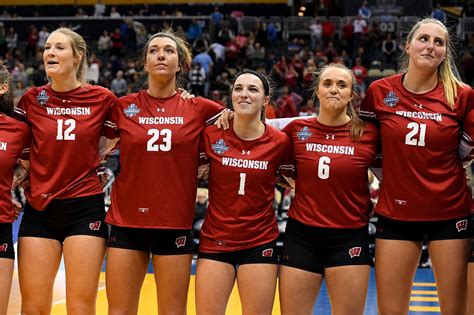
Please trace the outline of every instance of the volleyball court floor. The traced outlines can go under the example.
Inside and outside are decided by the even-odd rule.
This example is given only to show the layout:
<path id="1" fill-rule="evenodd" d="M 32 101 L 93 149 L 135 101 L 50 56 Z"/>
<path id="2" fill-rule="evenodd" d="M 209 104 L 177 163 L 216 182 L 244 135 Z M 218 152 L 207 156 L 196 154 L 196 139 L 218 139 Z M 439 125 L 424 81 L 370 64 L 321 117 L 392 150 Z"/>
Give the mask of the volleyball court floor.
<path id="1" fill-rule="evenodd" d="M 440 314 L 439 303 L 433 274 L 430 268 L 425 269 L 419 268 L 416 274 L 410 300 L 410 315 L 433 314 Z M 146 315 L 157 314 L 156 296 L 155 285 L 151 266 L 150 266 L 143 285 L 140 298 L 139 315 Z M 54 293 L 52 315 L 66 315 L 65 290 L 65 279 L 64 266 L 62 263 L 56 279 Z M 20 314 L 20 295 L 18 281 L 18 274 L 15 266 L 15 271 L 10 299 L 8 315 Z M 365 310 L 365 315 L 377 315 L 375 280 L 374 277 L 374 270 L 372 269 L 369 285 Z M 324 283 L 315 306 L 313 314 L 324 315 L 331 315 L 330 303 Z M 105 272 L 101 272 L 97 302 L 97 314 L 102 315 L 107 315 L 107 303 L 105 287 Z M 240 303 L 236 286 L 235 285 L 228 304 L 226 315 L 236 315 L 241 314 Z M 195 261 L 193 261 L 193 274 L 191 278 L 188 296 L 188 314 L 191 315 L 195 314 L 195 310 L 194 281 Z M 280 314 L 278 293 L 277 293 L 272 314 Z M 14 235 L 17 235 L 18 223 L 14 224 Z"/>

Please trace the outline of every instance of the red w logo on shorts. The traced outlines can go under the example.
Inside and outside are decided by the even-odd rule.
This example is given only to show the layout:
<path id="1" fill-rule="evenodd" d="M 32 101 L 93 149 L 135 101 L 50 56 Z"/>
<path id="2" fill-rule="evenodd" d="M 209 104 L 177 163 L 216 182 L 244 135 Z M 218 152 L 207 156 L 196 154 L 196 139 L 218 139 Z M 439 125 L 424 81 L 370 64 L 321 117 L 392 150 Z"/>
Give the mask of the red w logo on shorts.
<path id="1" fill-rule="evenodd" d="M 267 249 L 266 249 L 262 251 L 262 257 L 272 257 L 273 255 L 273 249 L 271 248 Z"/>
<path id="2" fill-rule="evenodd" d="M 361 247 L 354 247 L 349 250 L 349 252 L 350 258 L 357 257 L 359 257 L 361 253 Z"/>
<path id="3" fill-rule="evenodd" d="M 94 231 L 95 231 L 99 230 L 101 225 L 101 221 L 96 221 L 94 222 L 93 222 L 89 224 L 89 228 Z"/>
<path id="4" fill-rule="evenodd" d="M 6 243 L 2 244 L 0 246 L 0 252 L 7 252 L 8 246 L 8 244 Z"/>
<path id="5" fill-rule="evenodd" d="M 182 237 L 178 237 L 175 241 L 175 245 L 176 243 L 177 248 L 184 246 L 185 246 L 187 237 L 185 236 L 180 236 Z"/>
<path id="6" fill-rule="evenodd" d="M 456 223 L 456 227 L 459 233 L 460 232 L 464 230 L 467 230 L 468 220 L 461 220 Z"/>

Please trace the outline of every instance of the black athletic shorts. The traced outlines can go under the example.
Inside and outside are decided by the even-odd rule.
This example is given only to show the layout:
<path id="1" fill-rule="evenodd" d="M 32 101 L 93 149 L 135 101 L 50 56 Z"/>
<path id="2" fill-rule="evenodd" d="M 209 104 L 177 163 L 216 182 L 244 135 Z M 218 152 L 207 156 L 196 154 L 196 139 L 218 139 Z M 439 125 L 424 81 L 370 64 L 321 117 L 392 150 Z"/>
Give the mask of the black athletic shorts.
<path id="1" fill-rule="evenodd" d="M 404 221 L 394 220 L 378 215 L 376 238 L 383 239 L 399 240 L 418 241 L 433 241 L 438 240 L 461 239 L 472 238 L 471 216 L 453 219 L 438 221 L 424 221 L 420 222 L 416 221 Z"/>
<path id="2" fill-rule="evenodd" d="M 13 245 L 12 228 L 12 223 L 0 223 L 0 258 L 16 259 L 15 258 L 15 254 Z"/>
<path id="3" fill-rule="evenodd" d="M 194 250 L 193 234 L 192 230 L 158 229 L 147 229 L 122 227 L 114 225 L 111 225 L 111 230 L 108 245 L 108 247 L 143 251 L 157 255 L 173 255 L 192 254 Z"/>
<path id="4" fill-rule="evenodd" d="M 108 239 L 108 228 L 105 222 L 105 211 L 103 194 L 89 196 L 65 199 L 56 199 L 51 201 L 44 211 L 39 211 L 35 209 L 28 204 L 25 207 L 24 213 L 20 227 L 19 237 L 36 237 L 54 239 L 63 242 L 67 237 L 77 235 L 88 235 Z"/>
<path id="5" fill-rule="evenodd" d="M 289 217 L 284 239 L 283 249 L 280 258 L 280 264 L 320 274 L 324 274 L 325 268 L 352 265 L 371 265 L 371 258 L 369 248 L 369 239 L 368 226 L 355 229 L 345 229 L 323 228 L 306 225 Z"/>
<path id="6" fill-rule="evenodd" d="M 247 249 L 237 251 L 227 252 L 212 253 L 198 252 L 198 259 L 208 259 L 222 262 L 227 263 L 233 265 L 236 269 L 239 265 L 250 264 L 278 264 L 278 254 L 277 250 L 276 241 L 272 241 L 272 242 L 261 245 Z"/>

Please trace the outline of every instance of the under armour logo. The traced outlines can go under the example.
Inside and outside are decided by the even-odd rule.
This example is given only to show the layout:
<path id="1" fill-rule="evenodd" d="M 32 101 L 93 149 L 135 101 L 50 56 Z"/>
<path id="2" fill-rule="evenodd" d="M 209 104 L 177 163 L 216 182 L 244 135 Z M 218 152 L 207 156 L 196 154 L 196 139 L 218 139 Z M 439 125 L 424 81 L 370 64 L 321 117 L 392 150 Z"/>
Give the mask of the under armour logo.
<path id="1" fill-rule="evenodd" d="M 242 155 L 246 155 L 244 154 L 249 155 L 250 155 L 250 151 L 242 150 Z"/>
<path id="2" fill-rule="evenodd" d="M 421 104 L 414 104 L 415 107 L 422 109 L 423 107 L 423 105 Z"/>
<path id="3" fill-rule="evenodd" d="M 163 108 L 157 108 L 157 111 L 160 112 L 165 112 L 165 109 Z"/>
<path id="4" fill-rule="evenodd" d="M 326 139 L 330 139 L 335 140 L 335 135 L 331 135 L 327 134 L 326 137 Z"/>

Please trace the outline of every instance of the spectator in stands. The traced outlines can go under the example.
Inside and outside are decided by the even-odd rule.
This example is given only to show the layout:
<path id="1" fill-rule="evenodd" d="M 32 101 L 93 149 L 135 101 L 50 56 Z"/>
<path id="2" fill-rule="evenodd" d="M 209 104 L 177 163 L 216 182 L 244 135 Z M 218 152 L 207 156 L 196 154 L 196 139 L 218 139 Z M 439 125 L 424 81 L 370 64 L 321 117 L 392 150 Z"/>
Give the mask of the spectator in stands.
<path id="1" fill-rule="evenodd" d="M 334 34 L 335 30 L 335 26 L 333 22 L 331 21 L 329 16 L 326 16 L 322 23 L 320 24 L 322 24 L 323 34 L 322 32 L 324 42 L 327 43 L 333 39 Z"/>
<path id="2" fill-rule="evenodd" d="M 17 162 L 24 148 L 29 147 L 31 139 L 30 134 L 30 130 L 26 124 L 12 118 L 14 106 L 12 92 L 13 88 L 7 68 L 1 67 L 0 72 L 0 138 L 2 144 L 0 158 L 0 164 L 2 168 L 2 177 L 0 183 L 0 251 L 0 314 L 7 314 L 14 267 L 15 252 L 14 251 L 12 229 L 12 223 L 18 215 L 22 205 L 12 199 L 11 195 L 14 172 Z"/>
<path id="3" fill-rule="evenodd" d="M 467 263 L 470 253 L 471 231 L 471 193 L 467 187 L 465 171 L 461 164 L 462 150 L 457 154 L 459 144 L 462 149 L 472 144 L 468 140 L 474 138 L 474 134 L 461 133 L 462 126 L 470 123 L 465 120 L 473 101 L 461 102 L 464 92 L 471 89 L 454 77 L 452 46 L 447 28 L 438 20 L 429 18 L 419 21 L 409 32 L 403 53 L 403 68 L 406 72 L 376 81 L 369 86 L 361 108 L 361 115 L 379 124 L 382 135 L 383 167 L 383 183 L 375 211 L 378 216 L 376 242 L 376 277 L 378 309 L 381 314 L 389 313 L 404 314 L 409 310 L 410 295 L 424 240 L 428 240 L 428 249 L 437 285 L 441 314 L 465 314 L 467 307 Z"/>
<path id="4" fill-rule="evenodd" d="M 293 94 L 287 86 L 283 86 L 282 90 L 282 94 L 277 98 L 276 103 L 277 107 L 278 117 L 283 118 L 287 118 L 294 117 L 298 116 L 298 111 L 297 106 L 293 97 L 294 94 Z M 300 95 L 298 99 L 301 103 L 302 99 L 301 96 Z"/>
<path id="5" fill-rule="evenodd" d="M 322 33 L 323 31 L 322 26 L 318 18 L 315 18 L 309 28 L 310 28 L 310 46 L 311 50 L 313 50 L 318 46 L 322 44 Z"/>
<path id="6" fill-rule="evenodd" d="M 120 30 L 120 28 L 116 28 L 114 32 L 111 36 L 111 45 L 110 56 L 114 56 L 119 57 L 122 55 L 122 50 L 124 46 Z"/>
<path id="7" fill-rule="evenodd" d="M 88 58 L 87 62 L 87 66 L 85 76 L 86 82 L 88 82 L 94 85 L 95 85 L 99 83 L 100 71 L 100 67 L 98 62 L 92 56 Z"/>
<path id="8" fill-rule="evenodd" d="M 112 43 L 111 41 L 111 37 L 109 36 L 109 32 L 105 29 L 97 41 L 97 46 L 99 58 L 104 62 L 107 62 Z"/>
<path id="9" fill-rule="evenodd" d="M 314 75 L 317 69 L 314 59 L 311 58 L 306 61 L 306 66 L 304 70 L 303 77 L 303 88 L 308 89 L 313 85 L 313 83 Z"/>
<path id="10" fill-rule="evenodd" d="M 267 24 L 267 39 L 270 46 L 275 44 L 278 39 L 278 32 L 275 24 L 271 21 Z"/>
<path id="11" fill-rule="evenodd" d="M 441 22 L 446 23 L 446 14 L 442 7 L 440 2 L 437 2 L 435 7 L 431 13 L 431 17 L 440 21 Z"/>
<path id="12" fill-rule="evenodd" d="M 210 166 L 209 191 L 209 205 L 200 236 L 199 251 L 196 275 L 196 309 L 198 314 L 224 314 L 235 282 L 237 280 L 243 314 L 271 314 L 275 295 L 278 263 L 276 241 L 279 235 L 273 204 L 275 186 L 278 172 L 282 169 L 288 169 L 292 160 L 289 140 L 286 135 L 263 122 L 265 107 L 270 99 L 270 90 L 268 81 L 264 76 L 254 71 L 248 70 L 237 75 L 232 90 L 232 103 L 235 113 L 230 129 L 223 131 L 214 126 L 207 127 L 203 132 L 200 148 L 202 160 Z M 225 166 L 224 159 L 241 160 L 258 159 L 253 162 L 264 163 L 265 167 L 243 169 L 236 166 Z"/>
<path id="13" fill-rule="evenodd" d="M 190 276 L 193 247 L 192 228 L 196 196 L 199 136 L 205 125 L 224 110 L 220 105 L 202 98 L 184 100 L 176 90 L 184 78 L 192 60 L 189 44 L 170 31 L 162 31 L 151 36 L 144 48 L 142 60 L 148 76 L 148 88 L 121 98 L 113 108 L 106 127 L 106 133 L 109 138 L 120 138 L 120 157 L 121 171 L 112 188 L 111 206 L 107 215 L 107 222 L 112 225 L 107 258 L 106 281 L 110 314 L 137 313 L 140 292 L 150 259 L 151 253 L 157 291 L 158 314 L 186 314 L 187 296 Z"/>
<path id="14" fill-rule="evenodd" d="M 392 33 L 387 32 L 385 38 L 382 42 L 382 57 L 383 65 L 384 69 L 390 68 L 394 69 L 396 68 L 397 44 L 396 40 L 392 38 Z"/>
<path id="15" fill-rule="evenodd" d="M 218 31 L 216 41 L 225 47 L 235 36 L 234 32 L 232 31 L 229 25 L 229 22 L 225 21 L 224 21 L 220 30 Z"/>
<path id="16" fill-rule="evenodd" d="M 199 63 L 202 68 L 204 71 L 206 76 L 205 79 L 204 94 L 201 94 L 201 96 L 208 96 L 210 87 L 210 82 L 213 70 L 214 64 L 208 52 L 203 49 L 199 52 L 199 54 L 194 57 L 193 62 L 198 63 Z"/>
<path id="17" fill-rule="evenodd" d="M 359 8 L 358 13 L 362 18 L 367 20 L 371 18 L 372 13 L 368 6 L 368 1 L 366 0 L 364 0 L 362 6 Z"/>
<path id="18" fill-rule="evenodd" d="M 44 49 L 46 42 L 47 38 L 49 37 L 50 33 L 48 30 L 47 26 L 43 26 L 38 34 L 38 47 L 41 51 Z"/>
<path id="19" fill-rule="evenodd" d="M 299 116 L 305 117 L 308 116 L 316 116 L 317 114 L 317 110 L 315 106 L 314 101 L 313 99 L 308 99 L 305 105 L 301 107 L 301 108 L 299 112 Z"/>
<path id="20" fill-rule="evenodd" d="M 15 30 L 13 26 L 9 27 L 8 31 L 6 35 L 7 49 L 12 51 L 16 49 L 18 45 L 18 35 Z"/>
<path id="21" fill-rule="evenodd" d="M 25 49 L 25 56 L 26 58 L 33 57 L 35 56 L 38 42 L 38 34 L 36 26 L 32 25 L 30 25 L 28 29 L 27 38 L 27 45 Z"/>
<path id="22" fill-rule="evenodd" d="M 71 314 L 94 314 L 100 272 L 105 253 L 108 230 L 104 222 L 105 216 L 104 199 L 101 184 L 96 174 L 100 159 L 98 149 L 106 114 L 117 99 L 110 91 L 102 87 L 89 85 L 84 82 L 84 65 L 86 61 L 86 44 L 82 37 L 69 29 L 60 28 L 51 33 L 47 40 L 43 54 L 44 64 L 50 83 L 46 85 L 29 89 L 21 99 L 15 112 L 18 118 L 27 122 L 31 128 L 33 143 L 30 150 L 29 187 L 27 193 L 27 202 L 19 231 L 19 278 L 21 294 L 21 312 L 25 314 L 50 314 L 52 306 L 54 279 L 64 254 L 67 293 L 66 297 L 67 312 Z"/>
<path id="23" fill-rule="evenodd" d="M 23 81 L 18 81 L 14 84 L 14 88 L 9 92 L 13 94 L 13 98 L 14 104 L 17 104 L 19 100 L 26 92 L 28 88 L 25 85 Z"/>
<path id="24" fill-rule="evenodd" d="M 104 15 L 106 10 L 106 6 L 103 2 L 102 0 L 96 0 L 96 4 L 94 6 L 94 12 L 93 16 L 96 17 L 100 17 Z"/>
<path id="25" fill-rule="evenodd" d="M 367 30 L 367 22 L 363 19 L 362 15 L 358 15 L 356 19 L 353 22 L 354 31 L 353 36 L 354 41 L 353 42 L 353 46 L 356 50 L 361 45 L 362 41 Z"/>
<path id="26" fill-rule="evenodd" d="M 224 18 L 224 15 L 220 12 L 219 8 L 220 7 L 216 5 L 214 8 L 213 12 L 211 15 L 211 19 L 216 28 L 219 29 L 220 26 Z"/>
<path id="27" fill-rule="evenodd" d="M 204 96 L 204 89 L 206 81 L 206 73 L 204 69 L 199 62 L 194 61 L 192 65 L 191 69 L 189 73 L 189 80 L 188 87 L 191 93 L 195 94 L 197 96 Z"/>
<path id="28" fill-rule="evenodd" d="M 128 86 L 127 82 L 123 77 L 123 72 L 124 71 L 120 70 L 116 72 L 116 77 L 112 80 L 111 84 L 110 89 L 117 97 L 125 96 L 126 95 L 128 90 Z"/>
<path id="29" fill-rule="evenodd" d="M 354 29 L 354 25 L 351 17 L 348 17 L 344 20 L 346 20 L 341 29 L 341 40 L 342 38 L 341 48 L 344 49 L 352 50 L 354 47 L 353 48 Z"/>
<path id="30" fill-rule="evenodd" d="M 188 27 L 187 31 L 186 32 L 186 37 L 188 41 L 192 46 L 194 42 L 194 41 L 198 39 L 201 35 L 203 31 L 201 26 L 198 22 L 198 21 L 193 19 Z"/>
<path id="31" fill-rule="evenodd" d="M 7 46 L 6 33 L 7 33 L 3 24 L 4 23 L 0 24 L 0 56 L 4 56 L 7 50 Z"/>
<path id="32" fill-rule="evenodd" d="M 365 81 L 368 75 L 368 71 L 362 64 L 361 58 L 357 57 L 355 61 L 355 65 L 356 66 L 352 67 L 352 72 L 353 72 L 356 79 L 356 82 L 360 90 L 360 95 L 365 95 L 366 88 L 366 84 Z"/>
<path id="33" fill-rule="evenodd" d="M 110 12 L 110 14 L 109 14 L 111 18 L 120 18 L 121 16 L 122 15 L 118 12 L 116 7 L 114 6 L 112 6 Z"/>
<path id="34" fill-rule="evenodd" d="M 259 68 L 263 68 L 265 63 L 265 47 L 261 46 L 262 45 L 258 42 L 257 41 L 254 45 L 250 45 L 247 50 L 247 55 L 248 65 L 250 68 L 255 70 Z"/>
<path id="35" fill-rule="evenodd" d="M 355 96 L 355 79 L 351 71 L 342 64 L 330 64 L 322 69 L 316 78 L 314 96 L 320 100 L 320 108 L 318 117 L 295 120 L 289 123 L 283 130 L 289 135 L 292 142 L 296 170 L 296 193 L 289 210 L 289 216 L 280 263 L 280 297 L 282 314 L 311 314 L 324 277 L 327 285 L 333 314 L 363 314 L 369 280 L 371 259 L 369 248 L 368 224 L 371 205 L 368 183 L 367 172 L 375 158 L 377 150 L 378 131 L 376 127 L 362 122 L 353 107 L 352 103 Z M 351 152 L 336 152 L 329 148 L 325 153 L 316 150 L 308 150 L 308 145 L 317 143 L 322 146 L 343 148 L 350 148 Z"/>

